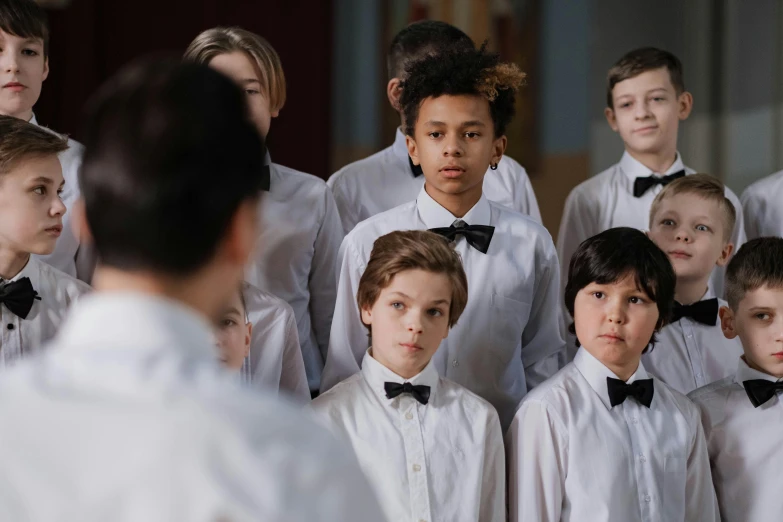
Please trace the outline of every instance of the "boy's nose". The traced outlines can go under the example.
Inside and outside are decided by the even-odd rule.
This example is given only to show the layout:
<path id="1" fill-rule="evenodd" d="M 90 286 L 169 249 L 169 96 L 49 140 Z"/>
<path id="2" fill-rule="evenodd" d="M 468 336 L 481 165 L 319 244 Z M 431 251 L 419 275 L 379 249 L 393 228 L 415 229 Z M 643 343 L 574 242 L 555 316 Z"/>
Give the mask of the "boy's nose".
<path id="1" fill-rule="evenodd" d="M 683 231 L 679 231 L 676 235 L 676 240 L 684 242 L 688 243 L 692 241 L 691 240 L 690 236 L 687 232 Z"/>

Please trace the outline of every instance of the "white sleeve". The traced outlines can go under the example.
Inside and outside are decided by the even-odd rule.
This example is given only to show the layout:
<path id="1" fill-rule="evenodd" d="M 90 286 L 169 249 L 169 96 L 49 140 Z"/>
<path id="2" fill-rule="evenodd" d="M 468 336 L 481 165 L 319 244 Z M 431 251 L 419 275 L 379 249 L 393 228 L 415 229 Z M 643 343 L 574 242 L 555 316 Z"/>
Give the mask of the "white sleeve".
<path id="1" fill-rule="evenodd" d="M 491 408 L 486 432 L 485 449 L 484 453 L 485 459 L 481 484 L 481 505 L 479 509 L 479 520 L 490 522 L 506 522 L 506 482 L 505 453 L 501 427 L 497 413 Z"/>
<path id="2" fill-rule="evenodd" d="M 508 457 L 509 522 L 560 522 L 562 505 L 565 494 L 565 480 L 567 472 L 567 442 L 558 432 L 555 421 L 543 404 L 536 401 L 525 401 L 521 406 L 514 418 L 506 436 Z"/>
<path id="3" fill-rule="evenodd" d="M 694 411 L 691 421 L 695 428 L 695 432 L 687 462 L 685 502 L 685 520 L 696 522 L 720 522 L 720 514 L 712 478 L 707 445 L 704 430 L 698 412 Z"/>
<path id="4" fill-rule="evenodd" d="M 338 383 L 360 370 L 360 363 L 369 345 L 367 328 L 363 325 L 358 309 L 356 299 L 360 278 L 366 266 L 352 242 L 350 234 L 344 241 L 340 249 L 341 264 L 335 309 L 331 330 L 329 347 L 322 376 L 320 392 L 325 392 Z"/>

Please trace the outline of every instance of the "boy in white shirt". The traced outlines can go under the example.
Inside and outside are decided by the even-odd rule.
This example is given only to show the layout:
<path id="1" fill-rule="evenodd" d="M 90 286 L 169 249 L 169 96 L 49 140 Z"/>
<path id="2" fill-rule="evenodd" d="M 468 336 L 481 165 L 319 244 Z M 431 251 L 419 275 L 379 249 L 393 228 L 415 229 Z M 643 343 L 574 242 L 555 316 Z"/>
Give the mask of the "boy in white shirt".
<path id="1" fill-rule="evenodd" d="M 570 259 L 582 241 L 604 230 L 615 227 L 628 226 L 643 230 L 647 229 L 650 207 L 655 196 L 664 185 L 683 175 L 694 174 L 694 170 L 685 166 L 677 148 L 679 122 L 688 118 L 693 104 L 693 97 L 685 88 L 682 65 L 679 59 L 669 52 L 654 48 L 642 48 L 631 51 L 622 57 L 608 72 L 606 118 L 611 128 L 619 134 L 624 143 L 625 151 L 619 163 L 580 184 L 572 190 L 566 201 L 557 240 L 558 254 L 561 261 L 561 282 L 564 286 Z M 741 208 L 738 197 L 726 187 L 726 195 L 737 210 L 737 218 L 730 240 L 736 248 L 744 242 L 745 236 Z M 722 297 L 724 269 L 717 266 L 712 275 L 710 286 L 716 296 Z"/>
<path id="2" fill-rule="evenodd" d="M 461 384 L 495 406 L 505 430 L 523 394 L 556 372 L 564 346 L 559 326 L 558 301 L 558 264 L 553 242 L 545 228 L 530 218 L 487 199 L 482 190 L 485 171 L 499 162 L 506 145 L 505 129 L 513 114 L 515 93 L 525 75 L 514 65 L 500 62 L 497 56 L 483 49 L 443 53 L 413 63 L 408 71 L 400 100 L 405 114 L 408 151 L 414 163 L 421 165 L 426 182 L 416 200 L 362 221 L 343 241 L 337 301 L 322 385 L 322 392 L 358 371 L 366 350 L 366 333 L 355 302 L 358 285 L 376 238 L 396 230 L 430 229 L 453 240 L 463 260 L 471 291 L 464 318 L 436 353 L 433 360 L 439 374 Z"/>
<path id="3" fill-rule="evenodd" d="M 222 362 L 231 369 L 240 373 L 242 381 L 273 393 L 281 392 L 302 401 L 310 402 L 310 394 L 298 340 L 293 312 L 288 304 L 282 300 L 245 282 L 232 297 L 215 325 L 217 346 L 220 350 Z"/>
<path id="4" fill-rule="evenodd" d="M 0 367 L 5 368 L 18 360 L 35 352 L 56 333 L 70 305 L 81 295 L 89 291 L 89 286 L 37 259 L 35 255 L 46 255 L 54 250 L 58 238 L 63 231 L 63 216 L 67 210 L 60 197 L 65 183 L 57 154 L 66 149 L 68 143 L 63 138 L 17 118 L 0 115 Z"/>
<path id="5" fill-rule="evenodd" d="M 516 522 L 599 521 L 606 522 L 715 522 L 719 520 L 703 432 L 697 409 L 686 397 L 655 378 L 650 378 L 641 362 L 642 353 L 655 343 L 655 334 L 665 325 L 673 307 L 676 276 L 666 255 L 640 231 L 626 227 L 607 230 L 583 242 L 571 260 L 565 301 L 575 321 L 569 328 L 581 345 L 572 362 L 524 398 L 507 434 L 510 520 Z"/>
<path id="6" fill-rule="evenodd" d="M 783 237 L 783 206 L 781 202 L 783 198 L 783 170 L 757 181 L 746 188 L 741 197 L 744 212 L 746 233 L 749 239 L 768 236 Z"/>
<path id="7" fill-rule="evenodd" d="M 73 306 L 50 349 L 17 365 L 0 379 L 0 483 L 14 487 L 0 490 L 0 520 L 154 521 L 364 522 L 382 520 L 382 512 L 350 449 L 284 401 L 238 384 L 235 375 L 221 365 L 212 327 L 239 284 L 258 237 L 264 143 L 248 119 L 245 99 L 234 83 L 205 66 L 165 60 L 139 62 L 116 75 L 93 101 L 85 135 L 86 150 L 81 178 L 84 201 L 75 221 L 91 237 L 101 261 L 94 279 L 96 291 Z"/>
<path id="8" fill-rule="evenodd" d="M 780 471 L 783 467 L 783 453 L 780 448 L 783 423 L 783 238 L 757 238 L 742 246 L 728 265 L 726 285 L 728 306 L 720 309 L 721 325 L 727 338 L 740 338 L 744 353 L 738 360 L 736 374 L 692 392 L 689 397 L 700 407 L 722 522 L 763 522 L 779 519 L 783 511 L 783 497 L 780 490 Z"/>
<path id="9" fill-rule="evenodd" d="M 357 303 L 372 343 L 365 353 L 361 370 L 314 400 L 313 409 L 334 432 L 350 441 L 365 473 L 375 488 L 388 520 L 427 520 L 501 522 L 506 520 L 504 451 L 500 424 L 494 407 L 456 383 L 439 376 L 431 357 L 461 315 L 467 302 L 468 292 L 467 281 L 459 256 L 444 238 L 427 231 L 397 231 L 378 238 L 358 287 Z"/>
<path id="10" fill-rule="evenodd" d="M 360 222 L 372 216 L 416 199 L 425 181 L 420 166 L 413 163 L 408 154 L 405 133 L 405 115 L 399 102 L 405 77 L 405 70 L 412 62 L 445 50 L 470 50 L 474 48 L 474 42 L 460 29 L 441 21 L 426 20 L 413 23 L 403 29 L 394 37 L 387 55 L 388 82 L 387 87 L 387 97 L 393 109 L 399 113 L 401 124 L 397 130 L 394 144 L 369 157 L 345 166 L 329 178 L 327 183 L 332 189 L 346 235 Z M 487 169 L 482 188 L 487 198 L 531 217 L 541 223 L 541 217 L 533 189 L 525 169 L 509 156 L 504 155 L 493 169 Z"/>
<path id="11" fill-rule="evenodd" d="M 49 73 L 49 32 L 46 12 L 34 0 L 4 0 L 0 5 L 0 115 L 8 115 L 38 125 L 33 108 L 40 95 L 42 86 Z M 67 212 L 63 219 L 63 229 L 54 249 L 50 254 L 39 258 L 67 274 L 89 283 L 94 269 L 95 257 L 91 249 L 83 244 L 71 224 L 71 213 Z M 59 158 L 62 168 L 62 175 L 66 182 L 62 195 L 63 203 L 67 209 L 71 209 L 80 196 L 78 174 L 85 148 L 74 140 L 64 138 L 67 146 L 60 151 Z"/>
<path id="12" fill-rule="evenodd" d="M 738 339 L 725 339 L 718 320 L 718 310 L 727 303 L 714 295 L 709 286 L 710 277 L 715 267 L 725 267 L 733 251 L 730 236 L 736 217 L 735 208 L 725 195 L 724 186 L 720 181 L 706 174 L 694 174 L 679 179 L 666 186 L 656 197 L 651 206 L 649 236 L 669 257 L 677 278 L 674 309 L 671 322 L 661 330 L 654 350 L 645 354 L 642 359 L 645 367 L 650 373 L 681 393 L 686 394 L 700 387 L 733 374 L 736 369 L 736 360 L 743 351 Z"/>
<path id="13" fill-rule="evenodd" d="M 338 250 L 343 237 L 338 211 L 331 192 L 324 181 L 316 177 L 271 162 L 270 156 L 265 154 L 264 202 L 261 220 L 264 227 L 259 241 L 264 245 L 253 256 L 246 272 L 246 281 L 286 301 L 295 312 L 300 344 L 311 392 L 317 394 L 327 350 L 335 300 Z M 189 45 L 184 59 L 210 66 L 234 80 L 245 92 L 251 118 L 263 138 L 268 135 L 272 118 L 276 117 L 285 103 L 285 78 L 279 56 L 268 42 L 260 36 L 237 27 L 218 27 L 203 32 Z"/>

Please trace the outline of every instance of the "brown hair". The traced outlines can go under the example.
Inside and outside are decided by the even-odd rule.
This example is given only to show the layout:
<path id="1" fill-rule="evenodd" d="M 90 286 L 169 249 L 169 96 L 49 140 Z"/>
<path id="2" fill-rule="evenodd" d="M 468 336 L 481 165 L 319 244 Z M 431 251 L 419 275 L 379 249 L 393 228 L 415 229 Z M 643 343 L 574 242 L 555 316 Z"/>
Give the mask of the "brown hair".
<path id="1" fill-rule="evenodd" d="M 357 296 L 357 302 L 360 314 L 363 309 L 369 309 L 375 304 L 382 290 L 390 285 L 393 278 L 400 272 L 418 269 L 447 276 L 451 282 L 452 290 L 449 312 L 449 327 L 455 325 L 467 305 L 468 293 L 467 280 L 460 256 L 445 238 L 429 231 L 410 230 L 412 231 L 395 231 L 380 237 L 375 241 L 369 261 L 360 281 Z"/>
<path id="2" fill-rule="evenodd" d="M 764 286 L 783 290 L 783 238 L 775 237 L 763 237 L 754 239 L 742 245 L 729 263 L 726 272 L 726 285 L 725 289 L 726 299 L 731 309 L 735 311 L 747 292 L 752 291 Z"/>
<path id="3" fill-rule="evenodd" d="M 733 204 L 725 195 L 724 185 L 717 179 L 707 174 L 692 174 L 680 178 L 665 186 L 655 198 L 651 206 L 649 217 L 651 227 L 655 216 L 659 211 L 664 199 L 680 194 L 695 194 L 707 200 L 718 203 L 723 215 L 724 229 L 724 242 L 730 241 L 736 220 L 736 210 Z"/>
<path id="4" fill-rule="evenodd" d="M 610 68 L 607 77 L 607 107 L 613 110 L 613 88 L 617 83 L 637 76 L 645 72 L 662 68 L 666 68 L 669 73 L 671 82 L 678 96 L 685 91 L 683 67 L 679 59 L 670 52 L 651 47 L 635 49 L 627 53 Z"/>
<path id="5" fill-rule="evenodd" d="M 68 148 L 68 142 L 66 138 L 37 126 L 14 117 L 0 115 L 0 168 L 0 176 L 6 174 L 19 162 L 26 158 L 56 155 Z"/>
<path id="6" fill-rule="evenodd" d="M 216 56 L 239 51 L 246 53 L 254 61 L 258 73 L 262 91 L 269 101 L 271 111 L 280 111 L 286 102 L 286 83 L 281 61 L 278 54 L 265 38 L 239 27 L 217 27 L 201 32 L 190 44 L 184 54 L 184 59 L 206 65 Z"/>
<path id="7" fill-rule="evenodd" d="M 12 35 L 22 38 L 37 38 L 43 40 L 44 52 L 44 58 L 48 58 L 49 50 L 49 31 L 46 11 L 35 2 L 31 0 L 3 0 L 0 4 L 0 30 Z"/>

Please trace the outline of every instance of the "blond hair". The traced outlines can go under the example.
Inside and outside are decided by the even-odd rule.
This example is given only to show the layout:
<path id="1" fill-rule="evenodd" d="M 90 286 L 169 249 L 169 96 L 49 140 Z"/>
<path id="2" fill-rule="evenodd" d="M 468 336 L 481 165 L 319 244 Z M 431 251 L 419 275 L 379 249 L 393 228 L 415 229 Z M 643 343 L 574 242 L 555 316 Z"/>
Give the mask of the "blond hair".
<path id="1" fill-rule="evenodd" d="M 736 210 L 733 204 L 725 195 L 725 187 L 719 180 L 707 174 L 702 173 L 685 176 L 676 180 L 665 186 L 655 198 L 651 206 L 649 218 L 651 227 L 655 217 L 659 210 L 664 199 L 681 194 L 693 194 L 701 197 L 706 200 L 716 202 L 719 206 L 723 215 L 724 227 L 724 241 L 728 242 L 732 235 L 736 220 Z"/>
<path id="2" fill-rule="evenodd" d="M 202 32 L 189 44 L 183 59 L 207 65 L 215 56 L 240 51 L 246 53 L 255 63 L 263 93 L 268 98 L 271 112 L 282 110 L 286 100 L 286 83 L 281 61 L 277 53 L 267 40 L 256 34 L 239 27 L 216 27 Z"/>
<path id="3" fill-rule="evenodd" d="M 357 303 L 360 314 L 362 310 L 371 308 L 377 300 L 382 290 L 390 285 L 393 278 L 400 272 L 418 269 L 433 273 L 446 275 L 450 281 L 452 290 L 449 311 L 449 327 L 455 325 L 467 305 L 468 293 L 467 280 L 460 256 L 445 238 L 429 231 L 410 230 L 412 231 L 395 231 L 380 237 L 375 241 L 368 264 L 360 280 L 357 295 Z"/>
<path id="4" fill-rule="evenodd" d="M 10 171 L 20 162 L 27 158 L 38 158 L 51 155 L 55 156 L 68 148 L 68 142 L 66 138 L 15 117 L 0 115 L 0 177 Z"/>

